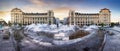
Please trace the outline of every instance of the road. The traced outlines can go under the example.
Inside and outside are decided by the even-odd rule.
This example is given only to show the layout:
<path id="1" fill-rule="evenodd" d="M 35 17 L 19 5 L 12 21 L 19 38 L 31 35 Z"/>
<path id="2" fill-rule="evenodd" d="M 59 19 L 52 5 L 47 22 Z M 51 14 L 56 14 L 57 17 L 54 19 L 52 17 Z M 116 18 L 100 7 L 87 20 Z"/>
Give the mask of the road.
<path id="1" fill-rule="evenodd" d="M 107 37 L 106 42 L 104 48 L 104 50 L 102 51 L 120 51 L 120 31 L 115 30 L 111 29 L 109 29 L 107 30 L 114 33 L 114 35 L 111 35 L 107 34 Z"/>
<path id="2" fill-rule="evenodd" d="M 7 30 L 5 33 L 2 32 L 0 34 L 0 51 L 15 51 L 15 50 L 13 43 L 11 35 L 10 38 L 8 40 L 4 40 L 3 38 L 3 34 L 7 33 L 6 32 L 10 32 Z"/>

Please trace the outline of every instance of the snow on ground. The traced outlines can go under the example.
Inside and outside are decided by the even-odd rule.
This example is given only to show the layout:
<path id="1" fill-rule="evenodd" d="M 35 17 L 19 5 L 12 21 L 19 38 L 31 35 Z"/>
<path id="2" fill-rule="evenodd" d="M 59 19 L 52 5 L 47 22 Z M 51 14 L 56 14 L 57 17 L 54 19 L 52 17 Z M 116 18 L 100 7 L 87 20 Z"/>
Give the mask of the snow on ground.
<path id="1" fill-rule="evenodd" d="M 63 45 L 75 43 L 80 41 L 84 41 L 86 39 L 90 38 L 90 37 L 95 35 L 96 33 L 95 29 L 96 30 L 98 30 L 98 26 L 94 25 L 89 26 L 87 27 L 86 25 L 85 31 L 89 31 L 90 33 L 90 34 L 81 38 L 79 38 L 71 40 L 64 41 L 54 40 L 53 43 L 57 45 Z M 90 32 L 91 31 L 93 32 Z"/>
<path id="2" fill-rule="evenodd" d="M 56 27 L 58 26 L 54 24 L 51 25 L 45 24 L 33 24 L 26 26 L 25 29 L 26 30 L 34 32 L 40 32 L 40 31 L 53 33 L 54 34 L 55 33 L 60 34 L 58 33 L 63 33 L 67 34 L 72 33 L 80 29 L 78 26 L 74 25 L 69 25 L 71 26 L 65 25 L 61 25 L 63 24 L 57 25 L 60 27 Z"/>
<path id="3" fill-rule="evenodd" d="M 0 30 L 9 29 L 11 27 L 7 26 L 2 26 L 4 27 L 0 28 Z"/>
<path id="4" fill-rule="evenodd" d="M 85 29 L 89 26 L 85 25 L 81 28 Z"/>
<path id="5" fill-rule="evenodd" d="M 91 32 L 94 30 L 98 30 L 99 29 L 98 26 L 94 25 L 92 25 L 83 30 Z"/>
<path id="6" fill-rule="evenodd" d="M 5 33 L 9 31 L 5 29 L 9 28 L 10 27 L 5 27 L 4 26 L 5 30 L 3 28 L 4 32 L 0 32 L 0 51 L 15 51 L 15 50 L 12 37 L 11 37 L 8 39 L 7 40 L 3 39 L 4 35 L 5 34 L 7 34 Z"/>
<path id="7" fill-rule="evenodd" d="M 120 27 L 114 26 L 112 29 L 119 31 L 120 31 Z"/>
<path id="8" fill-rule="evenodd" d="M 80 42 L 81 40 L 81 42 L 85 40 L 85 39 L 89 39 L 90 37 L 95 35 L 96 33 L 97 32 L 92 32 L 92 33 L 88 35 L 81 38 L 79 38 L 71 40 L 63 41 L 57 40 L 53 40 L 53 43 L 56 45 L 68 45 L 74 43 Z"/>
<path id="9" fill-rule="evenodd" d="M 59 24 L 57 28 L 57 25 L 53 24 L 52 25 L 44 24 L 32 24 L 27 26 L 26 25 L 25 30 L 27 30 L 28 32 L 27 33 L 30 34 L 31 34 L 30 37 L 32 34 L 33 40 L 34 42 L 45 45 L 46 46 L 48 45 L 52 45 L 50 44 L 52 43 L 56 45 L 62 45 L 75 43 L 79 41 L 82 41 L 96 34 L 96 31 L 92 31 L 94 30 L 98 30 L 98 27 L 96 25 L 86 26 L 85 27 L 85 31 L 89 31 L 90 33 L 90 34 L 84 37 L 71 40 L 68 40 L 69 35 L 77 31 L 77 30 L 81 30 L 80 29 L 78 26 L 74 25 L 65 25 Z M 48 41 L 51 39 L 47 39 L 49 40 L 39 37 L 40 36 L 36 36 L 36 33 L 34 37 L 34 34 L 29 32 L 29 31 L 31 31 L 34 32 L 40 32 L 41 31 L 55 34 L 56 38 L 59 38 L 57 39 L 62 38 L 64 39 L 62 40 L 55 40 L 53 39 L 51 43 L 49 42 L 48 43 L 46 42 L 42 42 L 42 40 L 47 40 Z M 48 44 L 46 45 L 44 44 Z"/>
<path id="10" fill-rule="evenodd" d="M 114 26 L 116 27 L 111 28 L 109 31 L 114 33 L 114 35 L 107 35 L 107 37 L 105 47 L 103 51 L 120 51 L 120 27 Z"/>

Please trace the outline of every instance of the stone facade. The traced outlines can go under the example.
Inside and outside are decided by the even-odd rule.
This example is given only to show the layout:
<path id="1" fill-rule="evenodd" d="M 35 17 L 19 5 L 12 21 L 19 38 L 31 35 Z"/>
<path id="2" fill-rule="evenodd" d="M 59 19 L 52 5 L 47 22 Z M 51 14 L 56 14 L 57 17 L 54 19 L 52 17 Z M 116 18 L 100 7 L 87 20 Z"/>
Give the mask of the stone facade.
<path id="1" fill-rule="evenodd" d="M 54 20 L 55 20 L 54 16 L 54 12 L 51 10 L 50 10 L 46 13 L 24 13 L 21 9 L 15 8 L 13 10 L 12 8 L 11 15 L 11 23 L 16 23 L 28 25 L 29 24 L 35 23 L 48 24 L 54 24 Z"/>
<path id="2" fill-rule="evenodd" d="M 111 11 L 109 9 L 105 8 L 104 9 L 100 9 L 102 10 L 98 13 L 79 13 L 72 10 L 69 12 L 69 16 L 68 21 L 70 25 L 77 25 L 81 26 L 86 25 L 96 24 L 97 25 L 101 24 L 110 25 L 110 23 Z"/>

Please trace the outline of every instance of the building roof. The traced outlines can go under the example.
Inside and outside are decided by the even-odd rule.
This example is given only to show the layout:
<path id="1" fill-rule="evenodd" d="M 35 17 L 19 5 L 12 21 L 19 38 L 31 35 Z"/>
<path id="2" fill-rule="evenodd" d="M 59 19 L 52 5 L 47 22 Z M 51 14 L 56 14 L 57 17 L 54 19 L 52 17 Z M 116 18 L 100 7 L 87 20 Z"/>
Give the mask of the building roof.
<path id="1" fill-rule="evenodd" d="M 47 13 L 23 13 L 26 15 L 47 15 Z"/>
<path id="2" fill-rule="evenodd" d="M 99 15 L 99 13 L 75 13 L 75 15 Z"/>
<path id="3" fill-rule="evenodd" d="M 110 13 L 111 11 L 107 8 L 103 8 L 103 9 L 102 8 L 100 12 L 102 12 L 102 10 L 108 10 Z"/>
<path id="4" fill-rule="evenodd" d="M 18 10 L 21 12 L 22 12 L 22 10 L 18 8 L 15 8 L 10 11 L 12 12 Z"/>
<path id="5" fill-rule="evenodd" d="M 102 8 L 104 9 L 100 9 L 103 10 L 110 10 L 107 8 Z"/>

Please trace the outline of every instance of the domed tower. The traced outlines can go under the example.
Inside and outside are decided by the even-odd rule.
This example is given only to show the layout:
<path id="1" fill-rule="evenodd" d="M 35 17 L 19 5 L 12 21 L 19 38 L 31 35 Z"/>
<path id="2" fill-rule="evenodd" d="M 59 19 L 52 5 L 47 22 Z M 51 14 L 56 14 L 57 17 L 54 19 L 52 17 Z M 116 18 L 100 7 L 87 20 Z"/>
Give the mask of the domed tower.
<path id="1" fill-rule="evenodd" d="M 111 11 L 109 9 L 105 8 L 103 10 L 102 8 L 100 12 L 99 13 L 99 22 L 105 24 L 106 25 L 110 25 L 110 23 Z"/>
<path id="2" fill-rule="evenodd" d="M 15 8 L 11 10 L 11 23 L 14 23 L 23 24 L 23 14 L 22 10 L 18 9 L 19 8 Z"/>
<path id="3" fill-rule="evenodd" d="M 69 13 L 69 25 L 73 25 L 74 24 L 75 26 L 75 11 L 74 10 L 70 10 Z"/>
<path id="4" fill-rule="evenodd" d="M 55 23 L 54 22 L 53 20 L 56 20 L 54 18 L 54 14 L 53 10 L 48 10 L 48 15 L 49 19 L 48 23 L 51 24 Z"/>

